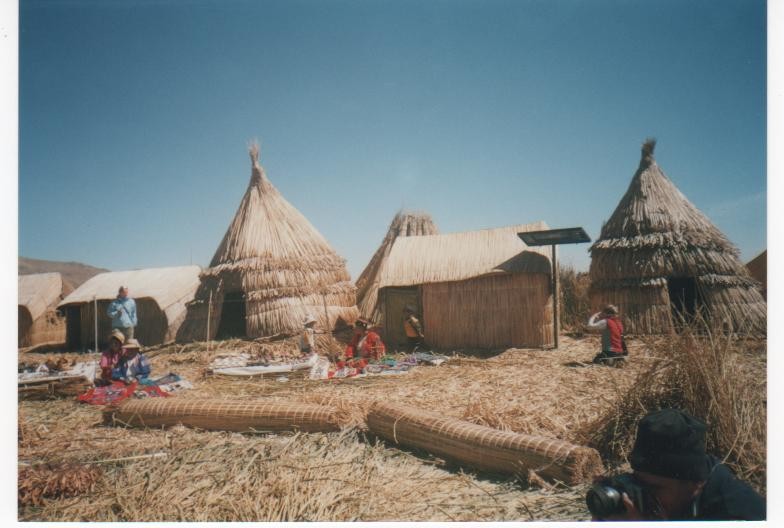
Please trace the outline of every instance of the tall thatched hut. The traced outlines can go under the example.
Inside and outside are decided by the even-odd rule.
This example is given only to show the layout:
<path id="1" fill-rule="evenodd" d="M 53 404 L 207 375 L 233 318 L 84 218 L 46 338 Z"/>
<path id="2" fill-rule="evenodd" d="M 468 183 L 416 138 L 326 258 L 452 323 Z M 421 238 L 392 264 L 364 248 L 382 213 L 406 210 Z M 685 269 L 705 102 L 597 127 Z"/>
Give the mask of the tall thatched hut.
<path id="1" fill-rule="evenodd" d="M 718 228 L 681 193 L 658 166 L 653 155 L 656 140 L 647 140 L 642 147 L 641 161 L 628 189 L 608 221 L 603 225 L 600 237 L 591 247 L 591 302 L 594 308 L 609 303 L 617 305 L 621 310 L 627 332 L 637 334 L 666 333 L 676 324 L 701 314 L 714 324 L 739 331 L 764 332 L 766 325 L 766 305 L 757 288 L 757 284 L 739 259 L 739 252 Z"/>
<path id="2" fill-rule="evenodd" d="M 69 350 L 81 350 L 95 347 L 95 304 L 97 300 L 98 320 L 98 347 L 106 346 L 106 338 L 111 330 L 111 320 L 106 313 L 108 306 L 116 297 L 120 286 L 127 286 L 137 306 L 138 325 L 134 335 L 144 346 L 173 341 L 186 313 L 186 303 L 192 300 L 199 285 L 199 265 L 101 273 L 88 280 L 64 299 L 58 308 L 66 314 L 66 345 Z"/>
<path id="3" fill-rule="evenodd" d="M 438 234 L 438 230 L 430 215 L 422 212 L 408 212 L 400 211 L 394 217 L 381 244 L 355 283 L 357 288 L 357 304 L 361 315 L 379 325 L 383 326 L 383 311 L 378 303 L 378 290 L 380 278 L 390 252 L 396 239 L 400 237 L 431 235 Z"/>
<path id="4" fill-rule="evenodd" d="M 62 343 L 65 339 L 65 320 L 56 310 L 58 304 L 69 291 L 63 281 L 60 273 L 41 273 L 39 274 L 22 275 L 18 277 L 18 347 L 24 347 L 33 346 L 45 343 Z"/>
<path id="5" fill-rule="evenodd" d="M 393 347 L 406 341 L 403 329 L 404 308 L 409 304 L 417 307 L 424 323 L 426 342 L 435 348 L 450 349 L 521 347 L 544 347 L 552 344 L 552 305 L 550 248 L 528 247 L 516 234 L 520 232 L 549 229 L 543 221 L 530 224 L 459 233 L 397 238 L 393 245 L 379 280 L 379 304 L 384 313 L 384 338 Z"/>
<path id="6" fill-rule="evenodd" d="M 295 333 L 301 330 L 303 318 L 308 314 L 315 316 L 321 329 L 332 329 L 354 321 L 358 315 L 356 304 L 356 289 L 351 283 L 344 259 L 338 256 L 325 239 L 301 213 L 287 201 L 268 179 L 259 161 L 259 147 L 254 145 L 250 148 L 251 166 L 251 179 L 237 211 L 208 268 L 202 273 L 200 286 L 195 299 L 188 307 L 188 316 L 178 335 L 178 340 L 187 341 L 232 337 L 256 337 Z"/>

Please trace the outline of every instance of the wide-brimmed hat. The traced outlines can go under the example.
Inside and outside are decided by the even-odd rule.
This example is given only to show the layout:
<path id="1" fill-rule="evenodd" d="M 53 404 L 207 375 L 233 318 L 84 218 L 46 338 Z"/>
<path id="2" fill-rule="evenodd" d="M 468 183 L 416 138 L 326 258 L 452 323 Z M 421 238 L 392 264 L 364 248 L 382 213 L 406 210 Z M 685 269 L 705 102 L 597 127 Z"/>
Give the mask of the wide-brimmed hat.
<path id="1" fill-rule="evenodd" d="M 609 304 L 604 307 L 603 311 L 605 314 L 612 315 L 616 315 L 619 313 L 618 309 L 615 305 Z"/>
<path id="2" fill-rule="evenodd" d="M 116 329 L 114 329 L 109 336 L 109 341 L 113 338 L 118 340 L 120 344 L 124 344 L 125 340 L 125 336 L 124 335 L 120 330 Z"/>
<path id="3" fill-rule="evenodd" d="M 701 481 L 707 479 L 710 472 L 710 461 L 706 454 L 706 424 L 678 409 L 664 409 L 649 414 L 640 420 L 634 446 L 629 458 L 632 469 L 679 480 Z"/>
<path id="4" fill-rule="evenodd" d="M 303 326 L 307 326 L 308 324 L 317 322 L 317 320 L 312 314 L 308 314 L 304 317 L 303 322 Z"/>
<path id="5" fill-rule="evenodd" d="M 140 349 L 141 347 L 140 343 L 134 338 L 129 338 L 126 343 L 125 342 L 124 348 L 129 349 Z"/>

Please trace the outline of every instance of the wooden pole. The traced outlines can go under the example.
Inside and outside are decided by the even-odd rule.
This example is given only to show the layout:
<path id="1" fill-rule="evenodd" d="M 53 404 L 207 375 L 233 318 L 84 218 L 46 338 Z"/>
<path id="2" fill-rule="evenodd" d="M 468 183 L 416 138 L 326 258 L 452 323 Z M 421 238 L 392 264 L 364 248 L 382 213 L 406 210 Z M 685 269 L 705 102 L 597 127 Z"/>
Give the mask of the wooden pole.
<path id="1" fill-rule="evenodd" d="M 551 245 L 552 251 L 552 279 L 553 301 L 553 327 L 554 349 L 558 349 L 559 345 L 558 318 L 558 275 L 556 255 L 556 244 Z"/>
<path id="2" fill-rule="evenodd" d="M 98 318 L 97 313 L 98 309 L 97 306 L 97 296 L 94 295 L 94 321 L 95 343 L 95 352 L 98 352 L 99 345 L 98 344 Z"/>
<path id="3" fill-rule="evenodd" d="M 207 331 L 206 338 L 208 345 L 208 352 L 210 348 L 210 320 L 211 316 L 212 296 L 212 289 L 209 294 L 208 310 L 207 321 Z"/>

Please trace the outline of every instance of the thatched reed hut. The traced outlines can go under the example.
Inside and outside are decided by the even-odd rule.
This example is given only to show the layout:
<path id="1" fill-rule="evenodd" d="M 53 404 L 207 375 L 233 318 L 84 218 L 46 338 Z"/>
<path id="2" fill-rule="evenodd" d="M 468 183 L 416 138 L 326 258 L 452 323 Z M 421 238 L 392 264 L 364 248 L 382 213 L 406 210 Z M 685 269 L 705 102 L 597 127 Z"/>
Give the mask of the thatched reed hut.
<path id="1" fill-rule="evenodd" d="M 250 182 L 234 217 L 208 268 L 202 274 L 195 300 L 189 304 L 186 321 L 178 335 L 178 340 L 187 341 L 233 337 L 257 337 L 299 333 L 304 318 L 308 313 L 317 318 L 319 327 L 328 330 L 353 322 L 359 314 L 356 305 L 356 289 L 351 283 L 344 259 L 338 256 L 325 239 L 301 213 L 287 201 L 268 179 L 259 161 L 259 147 L 254 145 L 250 148 L 251 166 Z"/>
<path id="2" fill-rule="evenodd" d="M 642 147 L 641 161 L 628 189 L 608 221 L 603 225 L 600 237 L 591 247 L 591 302 L 595 310 L 607 303 L 616 304 L 621 310 L 627 334 L 655 334 L 668 332 L 683 321 L 688 322 L 699 315 L 724 329 L 752 332 L 764 332 L 766 327 L 766 303 L 757 289 L 757 284 L 740 260 L 738 250 L 712 222 L 687 199 L 657 165 L 653 155 L 656 140 L 647 140 Z"/>
<path id="3" fill-rule="evenodd" d="M 45 343 L 62 343 L 65 339 L 65 318 L 55 310 L 58 304 L 70 291 L 65 285 L 60 273 L 41 273 L 39 274 L 22 275 L 18 277 L 18 347 L 25 347 L 33 346 Z"/>
<path id="4" fill-rule="evenodd" d="M 764 299 L 766 299 L 767 289 L 767 250 L 766 249 L 746 264 L 746 267 L 749 271 L 752 277 L 760 283 L 760 290 Z"/>
<path id="5" fill-rule="evenodd" d="M 393 347 L 405 342 L 403 327 L 404 309 L 408 304 L 417 307 L 422 316 L 427 344 L 439 349 L 486 349 L 512 347 L 541 347 L 552 345 L 552 304 L 550 248 L 528 247 L 516 236 L 519 232 L 549 229 L 543 221 L 530 224 L 458 233 L 398 238 L 394 243 L 382 272 L 379 285 L 379 302 L 384 314 L 384 339 Z"/>
<path id="6" fill-rule="evenodd" d="M 95 301 L 97 301 L 98 321 L 98 347 L 106 346 L 106 339 L 111 330 L 111 320 L 106 313 L 108 306 L 116 297 L 120 286 L 128 286 L 131 297 L 136 301 L 138 325 L 135 330 L 135 336 L 144 346 L 173 341 L 186 313 L 186 303 L 192 300 L 199 285 L 200 266 L 190 266 L 159 268 L 102 273 L 91 278 L 70 294 L 58 306 L 66 315 L 66 345 L 69 350 L 81 350 L 95 347 Z"/>
<path id="7" fill-rule="evenodd" d="M 408 212 L 400 211 L 394 217 L 381 244 L 355 283 L 357 288 L 357 304 L 361 315 L 379 325 L 383 327 L 383 311 L 378 302 L 378 290 L 381 274 L 393 245 L 396 239 L 400 237 L 431 235 L 438 234 L 438 230 L 430 215 L 422 212 Z"/>

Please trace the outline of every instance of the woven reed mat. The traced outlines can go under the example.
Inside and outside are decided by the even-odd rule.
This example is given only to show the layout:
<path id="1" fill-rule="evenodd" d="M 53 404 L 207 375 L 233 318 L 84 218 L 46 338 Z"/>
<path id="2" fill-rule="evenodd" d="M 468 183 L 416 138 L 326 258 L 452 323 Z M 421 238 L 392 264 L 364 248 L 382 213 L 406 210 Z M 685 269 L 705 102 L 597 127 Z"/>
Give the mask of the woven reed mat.
<path id="1" fill-rule="evenodd" d="M 284 431 L 325 432 L 336 431 L 340 429 L 336 411 L 329 407 L 311 404 L 260 401 L 202 400 L 193 400 L 178 398 L 157 398 L 146 400 L 132 400 L 124 402 L 117 408 L 109 408 L 104 413 L 104 422 L 137 427 L 152 427 L 182 425 L 209 430 L 222 430 L 243 432 L 262 431 Z"/>
<path id="2" fill-rule="evenodd" d="M 594 449 L 576 445 L 556 439 L 503 431 L 444 416 L 440 414 L 377 401 L 371 408 L 368 415 L 368 426 L 370 431 L 387 440 L 405 446 L 422 449 L 434 454 L 471 467 L 492 472 L 517 474 L 527 478 L 529 471 L 534 471 L 543 478 L 560 481 L 570 485 L 590 481 L 593 476 L 603 472 L 603 466 L 598 452 Z"/>

